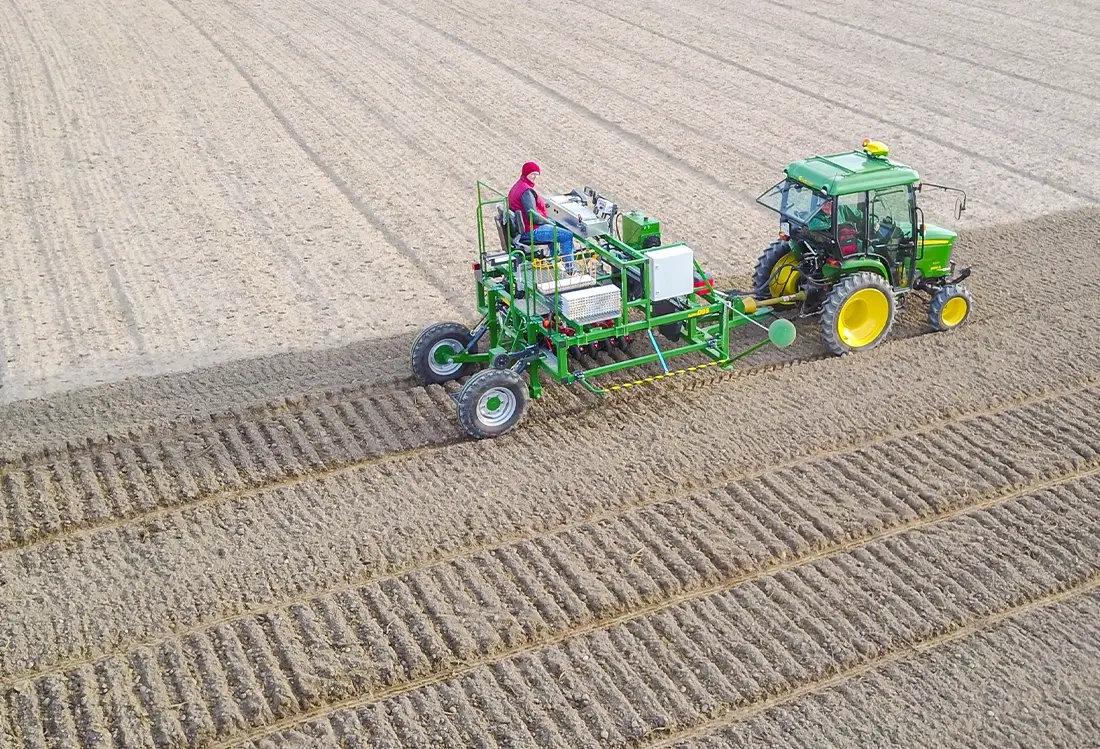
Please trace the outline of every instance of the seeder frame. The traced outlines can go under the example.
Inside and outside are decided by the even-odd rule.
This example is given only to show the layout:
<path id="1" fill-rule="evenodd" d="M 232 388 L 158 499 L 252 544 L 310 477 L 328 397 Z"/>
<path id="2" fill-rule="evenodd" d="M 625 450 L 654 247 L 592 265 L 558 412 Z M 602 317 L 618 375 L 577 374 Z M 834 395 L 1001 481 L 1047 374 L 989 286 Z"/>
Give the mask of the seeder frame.
<path id="1" fill-rule="evenodd" d="M 513 247 L 510 224 L 505 221 L 506 253 L 488 251 L 485 228 L 485 208 L 507 203 L 507 195 L 478 180 L 477 189 L 478 262 L 474 264 L 479 321 L 465 350 L 453 354 L 450 361 L 528 372 L 530 397 L 541 397 L 543 374 L 564 386 L 579 382 L 591 392 L 604 393 L 621 386 L 605 389 L 595 387 L 589 380 L 636 366 L 659 363 L 667 376 L 670 358 L 701 352 L 723 369 L 772 342 L 769 337 L 738 352 L 730 352 L 730 331 L 750 323 L 767 330 L 759 321 L 772 315 L 768 306 L 748 312 L 739 297 L 726 298 L 713 288 L 713 278 L 705 273 L 694 258 L 695 290 L 655 312 L 651 298 L 652 280 L 646 256 L 651 251 L 682 246 L 683 243 L 664 244 L 639 251 L 607 232 L 589 238 L 573 232 L 580 246 L 571 254 L 595 259 L 603 270 L 594 277 L 597 283 L 615 282 L 621 290 L 621 305 L 615 317 L 603 323 L 583 324 L 560 313 L 561 290 L 556 283 L 553 294 L 542 294 L 536 289 L 531 253 Z M 569 369 L 569 348 L 628 337 L 647 333 L 654 351 L 594 367 Z M 687 343 L 661 351 L 653 332 L 657 329 L 676 329 Z M 550 264 L 557 280 L 560 257 L 556 243 L 551 245 Z M 479 342 L 488 335 L 488 351 L 478 352 Z M 540 303 L 552 314 L 539 311 Z M 569 228 L 552 220 L 555 227 Z"/>

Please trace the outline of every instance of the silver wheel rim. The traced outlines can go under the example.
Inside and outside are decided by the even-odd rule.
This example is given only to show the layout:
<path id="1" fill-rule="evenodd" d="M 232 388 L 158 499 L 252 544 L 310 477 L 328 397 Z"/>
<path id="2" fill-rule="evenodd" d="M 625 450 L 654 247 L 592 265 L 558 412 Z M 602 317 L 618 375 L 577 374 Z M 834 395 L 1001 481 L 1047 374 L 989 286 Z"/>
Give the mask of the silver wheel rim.
<path id="1" fill-rule="evenodd" d="M 510 389 L 501 387 L 494 387 L 482 394 L 477 403 L 477 417 L 479 421 L 488 426 L 494 427 L 504 424 L 514 415 L 517 405 L 516 397 Z"/>
<path id="2" fill-rule="evenodd" d="M 453 361 L 448 364 L 443 364 L 437 360 L 437 353 L 442 347 L 449 347 L 453 355 L 463 350 L 463 345 L 455 339 L 447 338 L 449 339 L 443 339 L 435 343 L 428 352 L 428 366 L 434 374 L 441 376 L 447 376 L 452 375 L 459 371 L 462 367 L 462 363 Z"/>

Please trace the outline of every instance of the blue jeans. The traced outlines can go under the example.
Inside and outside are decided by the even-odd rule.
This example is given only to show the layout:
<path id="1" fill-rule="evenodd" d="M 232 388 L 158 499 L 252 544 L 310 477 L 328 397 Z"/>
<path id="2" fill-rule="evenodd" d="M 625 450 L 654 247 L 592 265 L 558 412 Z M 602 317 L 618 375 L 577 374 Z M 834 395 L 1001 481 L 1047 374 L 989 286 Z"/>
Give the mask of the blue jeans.
<path id="1" fill-rule="evenodd" d="M 567 268 L 571 270 L 573 263 L 574 235 L 567 230 L 552 224 L 535 225 L 533 232 L 525 232 L 521 237 L 520 242 L 544 245 L 554 245 L 556 235 L 557 241 L 556 253 L 566 262 Z"/>

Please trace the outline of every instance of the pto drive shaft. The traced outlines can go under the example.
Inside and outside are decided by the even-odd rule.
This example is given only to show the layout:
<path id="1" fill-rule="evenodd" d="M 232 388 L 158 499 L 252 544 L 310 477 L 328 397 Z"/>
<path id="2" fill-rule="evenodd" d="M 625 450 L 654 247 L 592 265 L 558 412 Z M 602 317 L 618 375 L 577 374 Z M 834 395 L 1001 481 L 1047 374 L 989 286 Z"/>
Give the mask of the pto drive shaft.
<path id="1" fill-rule="evenodd" d="M 772 306 L 779 304 L 804 301 L 806 297 L 805 291 L 796 292 L 798 293 L 762 300 L 757 300 L 750 296 L 741 296 L 739 298 L 743 305 L 746 314 L 753 314 L 758 308 Z"/>

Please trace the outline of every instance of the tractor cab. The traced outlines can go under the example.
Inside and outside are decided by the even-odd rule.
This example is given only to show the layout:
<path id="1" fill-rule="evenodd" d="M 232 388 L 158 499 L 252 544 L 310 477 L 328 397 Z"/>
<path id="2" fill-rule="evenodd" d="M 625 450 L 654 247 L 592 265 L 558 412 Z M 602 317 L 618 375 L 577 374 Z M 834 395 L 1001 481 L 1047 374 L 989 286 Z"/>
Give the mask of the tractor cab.
<path id="1" fill-rule="evenodd" d="M 859 150 L 806 158 L 787 165 L 784 178 L 756 199 L 761 205 L 780 214 L 780 236 L 760 254 L 753 276 L 753 296 L 760 305 L 787 307 L 802 304 L 802 315 L 821 314 L 826 339 L 835 354 L 876 346 L 892 324 L 895 299 L 913 290 L 929 294 L 933 328 L 942 330 L 960 324 L 970 306 L 967 300 L 947 303 L 966 295 L 959 282 L 968 276 L 969 268 L 956 276 L 952 254 L 957 235 L 954 231 L 924 223 L 922 210 L 917 204 L 917 194 L 924 186 L 956 191 L 950 187 L 921 182 L 917 170 L 888 158 L 888 148 L 880 142 L 865 140 Z M 965 208 L 965 192 L 958 190 L 962 197 L 956 205 L 956 219 Z M 882 304 L 865 306 L 861 300 L 874 298 Z M 860 318 L 874 307 L 877 316 Z"/>
<path id="2" fill-rule="evenodd" d="M 788 166 L 785 178 L 759 197 L 756 202 L 779 213 L 782 237 L 808 255 L 830 265 L 867 261 L 878 263 L 894 286 L 904 287 L 912 277 L 913 266 L 917 258 L 918 230 L 916 195 L 917 173 L 913 170 L 885 159 L 886 147 L 869 141 L 863 151 L 806 159 Z"/>

